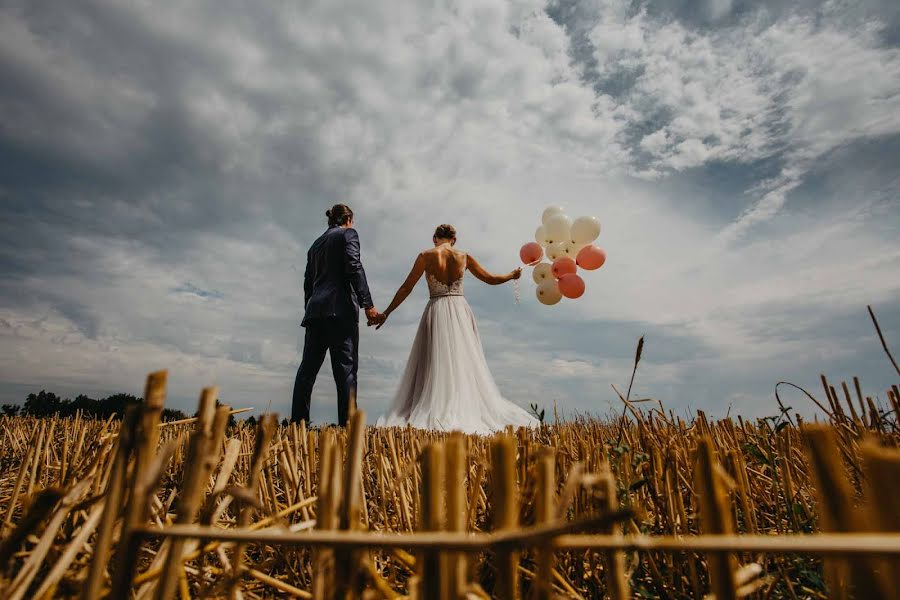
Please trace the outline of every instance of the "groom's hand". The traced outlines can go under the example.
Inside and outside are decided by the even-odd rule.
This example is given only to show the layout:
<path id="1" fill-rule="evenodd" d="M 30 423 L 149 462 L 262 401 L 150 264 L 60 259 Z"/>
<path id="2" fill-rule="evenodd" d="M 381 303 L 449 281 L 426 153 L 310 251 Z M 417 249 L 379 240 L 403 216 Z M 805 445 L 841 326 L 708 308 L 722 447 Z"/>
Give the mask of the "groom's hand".
<path id="1" fill-rule="evenodd" d="M 374 306 L 365 309 L 365 314 L 367 318 L 367 325 L 371 326 L 376 323 L 379 315 L 380 314 Z"/>

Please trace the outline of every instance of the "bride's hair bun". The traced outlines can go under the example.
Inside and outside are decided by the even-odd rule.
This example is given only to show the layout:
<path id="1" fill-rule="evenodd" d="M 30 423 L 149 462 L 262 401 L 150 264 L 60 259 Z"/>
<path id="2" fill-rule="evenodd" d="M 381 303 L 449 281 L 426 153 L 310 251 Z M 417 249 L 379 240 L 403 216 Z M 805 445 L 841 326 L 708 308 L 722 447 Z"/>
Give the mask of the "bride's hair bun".
<path id="1" fill-rule="evenodd" d="M 443 239 L 450 240 L 455 239 L 456 235 L 456 230 L 452 225 L 446 224 L 440 224 L 436 229 L 434 235 L 435 239 Z"/>
<path id="2" fill-rule="evenodd" d="M 344 204 L 335 204 L 331 209 L 327 210 L 325 214 L 328 219 L 328 223 L 330 227 L 338 226 L 342 226 L 353 220 L 353 212 L 351 208 Z"/>

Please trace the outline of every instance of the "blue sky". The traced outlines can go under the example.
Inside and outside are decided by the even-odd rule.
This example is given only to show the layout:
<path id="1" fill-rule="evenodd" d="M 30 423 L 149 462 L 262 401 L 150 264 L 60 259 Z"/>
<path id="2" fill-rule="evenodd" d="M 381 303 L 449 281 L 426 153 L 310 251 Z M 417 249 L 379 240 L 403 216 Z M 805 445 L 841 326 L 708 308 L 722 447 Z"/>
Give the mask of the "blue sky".
<path id="1" fill-rule="evenodd" d="M 521 306 L 514 303 L 513 288 L 466 284 L 492 369 L 504 394 L 520 404 L 557 405 L 562 412 L 619 410 L 611 384 L 627 386 L 636 340 L 647 335 L 635 393 L 659 399 L 678 412 L 700 407 L 713 414 L 772 415 L 774 382 L 785 379 L 816 390 L 819 372 L 836 379 L 860 376 L 868 394 L 879 396 L 896 377 L 884 357 L 864 307 L 873 304 L 889 340 L 900 354 L 900 9 L 896 2 L 585 1 L 273 2 L 200 1 L 188 3 L 88 0 L 61 3 L 6 0 L 0 4 L 0 337 L 0 402 L 17 402 L 42 387 L 65 395 L 140 392 L 147 371 L 170 369 L 170 407 L 193 408 L 201 386 L 217 383 L 226 402 L 286 413 L 299 353 L 305 249 L 324 228 L 324 210 L 338 200 L 354 207 L 373 294 L 384 307 L 437 223 L 454 223 L 462 246 L 495 272 L 512 269 L 548 203 L 601 218 L 608 265 L 588 277 L 585 297 L 549 308 L 535 302 L 532 282 L 523 278 Z M 385 410 L 398 380 L 426 294 L 420 287 L 383 330 L 362 332 L 360 404 L 374 416 Z M 313 419 L 334 420 L 334 395 L 327 364 L 314 394 Z M 790 403 L 807 414 L 811 408 L 799 397 Z"/>

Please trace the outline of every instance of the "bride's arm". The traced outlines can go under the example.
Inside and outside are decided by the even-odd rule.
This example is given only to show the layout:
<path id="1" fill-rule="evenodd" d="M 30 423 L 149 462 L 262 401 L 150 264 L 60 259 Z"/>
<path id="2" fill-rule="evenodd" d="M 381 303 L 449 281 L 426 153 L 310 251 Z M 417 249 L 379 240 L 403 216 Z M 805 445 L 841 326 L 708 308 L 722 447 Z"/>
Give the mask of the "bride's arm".
<path id="1" fill-rule="evenodd" d="M 401 305 L 404 300 L 408 297 L 423 274 L 425 270 L 425 261 L 423 255 L 419 253 L 410 272 L 403 284 L 399 288 L 390 304 L 383 314 L 386 319 L 394 310 Z"/>
<path id="2" fill-rule="evenodd" d="M 467 268 L 478 279 L 490 285 L 498 285 L 514 279 L 518 279 L 521 275 L 521 267 L 509 273 L 502 275 L 495 275 L 490 273 L 483 268 L 473 256 L 467 254 Z"/>

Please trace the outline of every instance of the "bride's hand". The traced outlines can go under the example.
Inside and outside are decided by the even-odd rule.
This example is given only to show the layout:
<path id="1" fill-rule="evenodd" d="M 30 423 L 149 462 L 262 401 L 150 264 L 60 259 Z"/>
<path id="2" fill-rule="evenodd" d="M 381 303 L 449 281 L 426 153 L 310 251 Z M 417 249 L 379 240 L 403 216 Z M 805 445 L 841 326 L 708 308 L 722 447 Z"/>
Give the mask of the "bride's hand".
<path id="1" fill-rule="evenodd" d="M 516 269 L 511 273 L 511 279 L 514 280 L 518 280 L 521 276 L 522 272 L 522 268 L 520 267 Z"/>
<path id="2" fill-rule="evenodd" d="M 388 319 L 388 314 L 381 313 L 375 318 L 374 323 L 376 325 L 375 329 L 377 330 L 381 328 Z"/>

